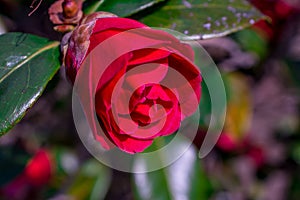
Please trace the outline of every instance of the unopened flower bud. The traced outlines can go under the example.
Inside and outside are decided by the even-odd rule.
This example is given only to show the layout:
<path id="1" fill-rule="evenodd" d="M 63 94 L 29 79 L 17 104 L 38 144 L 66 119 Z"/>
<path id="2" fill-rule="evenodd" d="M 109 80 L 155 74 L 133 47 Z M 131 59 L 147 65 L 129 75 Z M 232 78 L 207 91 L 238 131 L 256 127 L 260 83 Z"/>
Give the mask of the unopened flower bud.
<path id="1" fill-rule="evenodd" d="M 81 9 L 82 7 L 82 0 L 59 0 L 52 4 L 48 11 L 50 18 L 50 19 L 54 25 L 54 30 L 65 33 L 73 30 L 75 26 L 79 23 L 83 15 L 83 13 Z"/>
<path id="2" fill-rule="evenodd" d="M 63 11 L 63 16 L 66 18 L 71 18 L 77 15 L 77 14 L 79 10 L 78 3 L 73 0 L 66 0 L 62 3 Z"/>

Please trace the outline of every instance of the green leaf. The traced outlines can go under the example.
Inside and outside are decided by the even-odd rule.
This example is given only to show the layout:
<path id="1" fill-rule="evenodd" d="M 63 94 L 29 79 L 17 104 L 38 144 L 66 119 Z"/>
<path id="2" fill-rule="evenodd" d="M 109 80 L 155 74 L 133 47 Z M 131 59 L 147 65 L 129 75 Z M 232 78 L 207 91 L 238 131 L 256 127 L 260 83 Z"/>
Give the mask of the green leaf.
<path id="1" fill-rule="evenodd" d="M 146 24 L 153 27 L 160 27 L 172 29 L 183 33 L 187 35 L 184 39 L 187 40 L 202 39 L 206 39 L 224 36 L 231 33 L 242 29 L 265 17 L 259 11 L 252 6 L 245 0 L 169 0 L 167 3 L 155 12 L 142 18 L 141 21 Z"/>
<path id="2" fill-rule="evenodd" d="M 59 69 L 60 65 L 59 59 L 60 53 L 58 46 L 59 46 L 59 42 L 54 42 L 47 39 L 28 34 L 20 33 L 9 33 L 0 36 L 0 46 L 4 47 L 0 51 L 0 105 L 1 109 L 0 116 L 0 136 L 10 130 L 24 116 L 26 111 L 30 108 L 42 93 L 48 83 Z"/>
<path id="3" fill-rule="evenodd" d="M 211 115 L 211 101 L 209 92 L 207 86 L 204 81 L 201 84 L 201 98 L 199 106 L 200 112 L 201 112 L 199 121 L 199 125 L 202 127 L 207 127 L 209 126 L 209 122 L 208 120 Z"/>
<path id="4" fill-rule="evenodd" d="M 104 199 L 105 196 L 109 188 L 111 181 L 111 170 L 103 165 L 99 163 L 99 161 L 91 159 L 85 163 L 80 171 L 76 177 L 74 182 L 71 186 L 68 192 L 71 196 L 76 197 L 76 199 L 86 199 L 95 200 Z"/>
<path id="5" fill-rule="evenodd" d="M 249 51 L 256 54 L 260 59 L 264 59 L 267 56 L 268 52 L 268 46 L 267 42 L 259 32 L 252 29 L 247 29 L 240 31 L 233 35 L 233 37 L 241 46 L 245 51 Z"/>
<path id="6" fill-rule="evenodd" d="M 131 15 L 135 14 L 145 9 L 152 7 L 152 6 L 161 2 L 166 1 L 164 0 L 129 0 L 125 1 L 121 0 L 100 0 L 94 1 L 86 1 L 85 3 L 84 12 L 87 13 L 92 13 L 96 11 L 105 11 L 113 13 L 121 17 L 127 17 Z"/>
<path id="7" fill-rule="evenodd" d="M 212 193 L 212 189 L 211 184 L 208 179 L 205 175 L 201 166 L 200 161 L 197 156 L 197 151 L 192 145 L 182 156 L 171 165 L 162 169 L 153 172 L 145 173 L 134 173 L 134 181 L 133 185 L 135 193 L 136 199 L 141 200 L 163 199 L 161 200 L 169 199 L 191 199 L 189 200 L 209 199 Z M 141 158 L 136 160 L 135 167 L 146 171 L 151 165 L 150 160 L 145 160 Z M 173 155 L 162 155 L 162 153 L 158 153 L 157 160 L 161 160 L 165 157 L 171 156 Z M 182 139 L 182 144 L 186 146 L 187 140 Z M 161 139 L 160 143 L 164 141 Z"/>

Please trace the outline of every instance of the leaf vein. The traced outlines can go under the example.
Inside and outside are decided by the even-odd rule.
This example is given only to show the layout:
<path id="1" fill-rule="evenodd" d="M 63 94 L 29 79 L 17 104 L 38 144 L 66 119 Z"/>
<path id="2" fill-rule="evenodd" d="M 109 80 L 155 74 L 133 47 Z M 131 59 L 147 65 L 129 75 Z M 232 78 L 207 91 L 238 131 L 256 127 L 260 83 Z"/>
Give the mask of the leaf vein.
<path id="1" fill-rule="evenodd" d="M 10 70 L 5 74 L 4 75 L 0 80 L 0 84 L 11 74 L 22 66 L 28 62 L 30 62 L 30 60 L 42 53 L 50 49 L 58 46 L 59 44 L 59 42 L 54 42 L 42 48 L 35 52 L 31 55 L 18 64 Z"/>

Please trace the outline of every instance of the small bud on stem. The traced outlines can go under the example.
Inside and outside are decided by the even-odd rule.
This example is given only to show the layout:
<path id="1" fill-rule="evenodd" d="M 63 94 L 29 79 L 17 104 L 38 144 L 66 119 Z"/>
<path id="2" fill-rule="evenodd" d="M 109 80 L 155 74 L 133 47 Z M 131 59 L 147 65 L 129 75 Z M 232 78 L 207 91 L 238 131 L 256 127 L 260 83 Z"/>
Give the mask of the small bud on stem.
<path id="1" fill-rule="evenodd" d="M 72 18 L 77 15 L 77 14 L 79 10 L 79 6 L 78 8 L 77 2 L 76 2 L 73 0 L 64 0 L 64 2 L 62 4 L 63 10 L 63 14 L 65 18 Z"/>
<path id="2" fill-rule="evenodd" d="M 82 4 L 83 0 L 58 0 L 52 4 L 48 11 L 50 19 L 54 25 L 54 30 L 58 31 L 59 32 L 65 33 L 73 30 L 75 26 L 79 23 L 83 15 L 82 8 Z"/>

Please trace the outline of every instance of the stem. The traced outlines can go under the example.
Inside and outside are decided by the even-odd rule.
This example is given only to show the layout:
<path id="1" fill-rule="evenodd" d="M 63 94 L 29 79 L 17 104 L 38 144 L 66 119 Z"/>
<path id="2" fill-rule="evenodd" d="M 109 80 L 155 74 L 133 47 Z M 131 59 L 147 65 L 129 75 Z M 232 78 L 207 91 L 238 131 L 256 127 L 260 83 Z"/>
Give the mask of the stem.
<path id="1" fill-rule="evenodd" d="M 38 9 L 42 2 L 42 0 L 40 0 L 36 7 L 35 8 L 34 7 L 34 5 L 37 0 L 33 0 L 30 6 L 30 8 L 34 8 L 33 10 L 27 15 L 30 16 Z"/>

